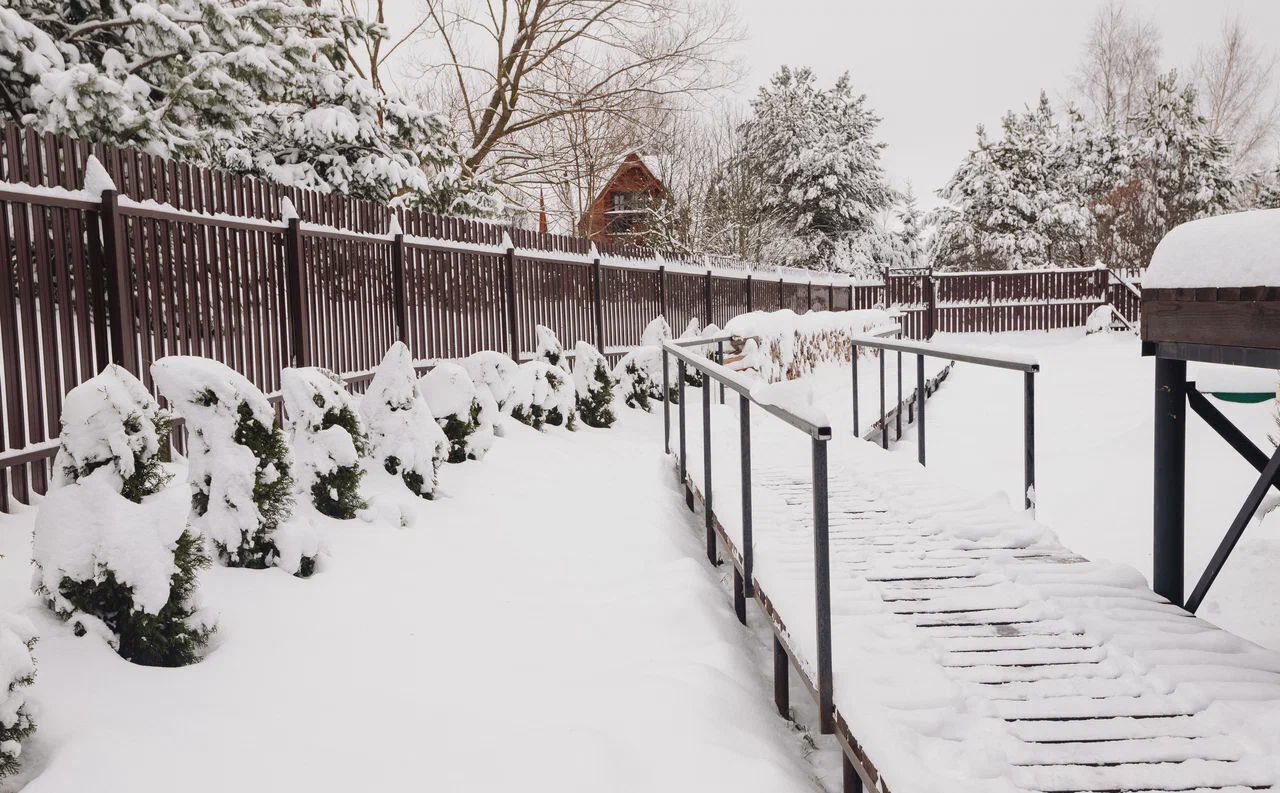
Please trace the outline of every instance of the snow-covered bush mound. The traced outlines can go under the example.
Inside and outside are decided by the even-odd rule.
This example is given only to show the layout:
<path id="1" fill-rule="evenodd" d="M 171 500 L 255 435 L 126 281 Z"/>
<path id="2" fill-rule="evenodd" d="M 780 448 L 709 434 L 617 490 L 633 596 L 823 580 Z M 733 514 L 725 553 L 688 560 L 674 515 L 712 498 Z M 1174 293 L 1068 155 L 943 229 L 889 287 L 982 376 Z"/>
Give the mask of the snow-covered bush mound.
<path id="1" fill-rule="evenodd" d="M 450 442 L 447 462 L 454 463 L 481 459 L 492 445 L 494 437 L 494 425 L 498 417 L 496 404 L 489 395 L 488 389 L 478 389 L 465 369 L 457 363 L 442 361 L 419 379 L 419 389 L 436 421 Z"/>
<path id="2" fill-rule="evenodd" d="M 681 341 L 700 338 L 702 334 L 700 330 L 698 319 L 696 317 L 690 319 L 685 328 L 678 338 Z M 687 384 L 694 387 L 701 387 L 703 383 L 703 375 L 701 371 L 693 367 L 686 366 L 685 379 Z M 702 348 L 692 348 L 698 350 Z"/>
<path id="3" fill-rule="evenodd" d="M 192 526 L 213 542 L 221 560 L 230 566 L 260 569 L 274 566 L 304 578 L 313 572 L 319 549 L 313 526 L 293 517 L 293 483 L 290 454 L 282 428 L 276 426 L 274 411 L 264 394 L 244 377 L 220 362 L 192 356 L 170 356 L 153 363 L 152 375 L 160 391 L 186 421 L 189 443 L 188 459 L 192 501 Z"/>
<path id="4" fill-rule="evenodd" d="M 647 325 L 641 335 L 640 345 L 644 347 L 660 347 L 663 341 L 672 339 L 671 327 L 663 315 L 659 315 Z"/>
<path id="5" fill-rule="evenodd" d="M 486 389 L 499 409 L 505 409 L 513 391 L 518 364 L 507 355 L 493 351 L 480 351 L 460 360 L 459 364 L 466 370 L 472 381 L 478 389 Z"/>
<path id="6" fill-rule="evenodd" d="M 568 373 L 542 360 L 534 360 L 518 365 L 512 396 L 507 406 L 507 411 L 515 420 L 540 430 L 544 425 L 563 426 L 571 430 L 576 426 L 576 394 Z"/>
<path id="7" fill-rule="evenodd" d="M 34 680 L 36 668 L 32 653 L 36 640 L 35 628 L 28 619 L 4 613 L 0 618 L 0 686 L 0 748 L 0 779 L 18 771 L 23 742 L 36 728 L 27 707 L 25 690 Z"/>
<path id="8" fill-rule="evenodd" d="M 410 352 L 402 342 L 397 341 L 390 348 L 377 368 L 360 406 L 367 428 L 372 456 L 391 474 L 399 476 L 411 492 L 429 500 L 435 495 L 437 470 L 449 454 L 449 442 L 419 391 Z"/>
<path id="9" fill-rule="evenodd" d="M 626 406 L 647 411 L 652 410 L 652 401 L 663 401 L 662 385 L 663 381 L 662 366 L 663 357 L 661 347 L 663 342 L 672 338 L 669 325 L 663 316 L 658 316 L 647 325 L 641 336 L 641 346 L 623 356 L 613 370 L 613 377 L 618 383 L 618 390 Z M 668 399 L 674 403 L 678 398 L 677 366 L 674 359 L 670 361 L 667 381 L 669 389 Z"/>
<path id="10" fill-rule="evenodd" d="M 611 373 L 606 359 L 592 344 L 580 340 L 576 346 L 573 373 L 577 410 L 587 426 L 602 428 L 610 427 L 616 419 L 613 409 L 615 380 Z"/>
<path id="11" fill-rule="evenodd" d="M 296 466 L 297 492 L 308 494 L 319 513 L 339 519 L 351 519 L 367 505 L 359 490 L 363 473 L 359 459 L 368 452 L 366 433 L 354 399 L 339 376 L 326 369 L 315 367 L 285 368 L 281 374 L 282 391 Z"/>
<path id="12" fill-rule="evenodd" d="M 200 537 L 187 530 L 187 504 L 181 489 L 164 489 L 171 477 L 157 456 L 169 430 L 170 417 L 132 374 L 111 364 L 103 372 L 71 390 L 65 397 L 53 485 L 37 515 L 33 539 L 34 589 L 58 615 L 74 624 L 76 633 L 99 632 L 128 661 L 151 666 L 180 666 L 196 661 L 212 630 L 211 620 L 200 611 L 196 596 L 197 572 L 210 563 Z"/>
<path id="13" fill-rule="evenodd" d="M 563 347 L 555 333 L 548 327 L 541 325 L 535 325 L 536 342 L 535 357 L 568 373 L 570 369 L 569 363 L 564 352 Z"/>
<path id="14" fill-rule="evenodd" d="M 1114 309 L 1108 304 L 1104 304 L 1094 309 L 1086 319 L 1085 328 L 1086 335 L 1098 333 L 1104 333 L 1110 331 L 1113 320 L 1113 313 Z"/>
<path id="15" fill-rule="evenodd" d="M 740 337 L 755 337 L 758 341 L 755 353 L 745 364 L 756 369 L 765 380 L 770 382 L 801 377 L 811 372 L 817 364 L 827 362 L 849 362 L 852 355 L 852 336 L 864 334 L 876 328 L 893 324 L 893 319 L 886 311 L 876 309 L 810 312 L 800 316 L 790 309 L 770 312 L 752 312 L 735 317 L 726 324 L 724 331 Z"/>

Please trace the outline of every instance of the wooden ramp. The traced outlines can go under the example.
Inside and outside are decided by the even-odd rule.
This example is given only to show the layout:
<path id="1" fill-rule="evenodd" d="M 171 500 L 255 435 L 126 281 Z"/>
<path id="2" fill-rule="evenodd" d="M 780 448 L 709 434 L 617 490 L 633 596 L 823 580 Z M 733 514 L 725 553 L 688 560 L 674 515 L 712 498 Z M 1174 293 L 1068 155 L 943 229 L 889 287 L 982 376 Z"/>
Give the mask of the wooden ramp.
<path id="1" fill-rule="evenodd" d="M 1219 791 L 1274 790 L 1280 781 L 1280 653 L 1264 650 L 1191 615 L 1152 593 L 1131 568 L 1087 561 L 1062 547 L 1050 532 L 1004 502 L 953 488 L 935 474 L 860 442 L 838 439 L 831 443 L 829 527 L 835 734 L 846 754 L 845 788 L 914 793 L 969 791 Z M 811 692 L 816 691 L 812 485 L 803 456 L 791 461 L 794 437 L 756 445 L 753 499 L 755 596 L 770 619 L 781 650 L 779 708 L 787 712 L 786 666 L 794 666 Z M 742 570 L 733 443 L 712 455 L 720 474 L 715 479 L 714 524 L 723 557 Z M 695 502 L 702 504 L 700 462 L 693 458 L 686 482 Z"/>

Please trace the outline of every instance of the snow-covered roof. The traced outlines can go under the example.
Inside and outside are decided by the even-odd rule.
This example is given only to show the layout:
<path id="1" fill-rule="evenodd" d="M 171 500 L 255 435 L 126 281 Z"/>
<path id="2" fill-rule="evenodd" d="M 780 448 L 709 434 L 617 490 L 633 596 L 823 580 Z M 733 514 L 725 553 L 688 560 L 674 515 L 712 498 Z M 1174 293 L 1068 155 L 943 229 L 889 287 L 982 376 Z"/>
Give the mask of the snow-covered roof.
<path id="1" fill-rule="evenodd" d="M 1221 215 L 1185 223 L 1176 227 L 1159 243 L 1143 281 L 1145 288 L 1179 288 L 1280 286 L 1280 208 Z"/>

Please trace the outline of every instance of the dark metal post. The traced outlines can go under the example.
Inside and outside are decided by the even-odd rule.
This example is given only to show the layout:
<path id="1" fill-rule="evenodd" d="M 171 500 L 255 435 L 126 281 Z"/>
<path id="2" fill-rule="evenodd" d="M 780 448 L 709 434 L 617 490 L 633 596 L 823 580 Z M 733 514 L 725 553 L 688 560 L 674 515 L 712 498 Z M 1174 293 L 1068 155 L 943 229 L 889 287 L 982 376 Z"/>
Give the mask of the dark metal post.
<path id="1" fill-rule="evenodd" d="M 1153 590 L 1179 606 L 1183 603 L 1185 488 L 1186 361 L 1155 357 L 1155 371 L 1153 503 Z"/>
<path id="2" fill-rule="evenodd" d="M 292 361 L 294 366 L 309 366 L 311 362 L 310 338 L 306 331 L 306 321 L 309 311 L 309 295 L 305 283 L 305 274 L 304 245 L 300 219 L 293 218 L 288 221 L 285 237 L 286 277 L 286 297 L 289 303 L 290 316 L 289 329 Z"/>
<path id="3" fill-rule="evenodd" d="M 774 698 L 777 711 L 781 717 L 790 719 L 789 696 L 789 661 L 786 651 L 779 638 L 775 635 L 773 641 Z"/>
<path id="4" fill-rule="evenodd" d="M 685 362 L 682 358 L 678 363 L 678 369 L 677 373 L 679 444 L 679 476 L 681 487 L 685 491 L 686 502 L 691 510 L 693 506 L 691 494 L 686 484 L 687 474 L 687 455 L 685 389 Z"/>
<path id="5" fill-rule="evenodd" d="M 708 323 L 712 322 L 713 306 L 713 276 L 712 272 L 709 268 L 706 273 L 704 285 L 704 296 L 705 318 L 702 324 L 705 326 Z"/>
<path id="6" fill-rule="evenodd" d="M 754 310 L 753 305 L 753 298 L 752 277 L 749 273 L 746 277 L 746 310 L 749 314 Z"/>
<path id="7" fill-rule="evenodd" d="M 852 419 L 853 433 L 855 437 L 860 437 L 858 371 L 859 346 L 855 344 L 852 348 L 852 374 L 851 378 L 852 390 Z"/>
<path id="8" fill-rule="evenodd" d="M 843 793 L 863 793 L 863 783 L 852 763 L 847 756 L 842 754 L 843 786 Z"/>
<path id="9" fill-rule="evenodd" d="M 510 353 L 513 360 L 519 362 L 519 339 L 514 271 L 516 262 L 515 248 L 513 247 L 506 250 L 504 273 L 507 310 L 507 317 Z"/>
<path id="10" fill-rule="evenodd" d="M 710 378 L 704 375 L 702 392 L 703 422 L 704 518 L 707 559 L 714 565 L 718 564 L 716 538 L 713 523 L 712 490 L 712 473 L 711 406 L 711 387 Z"/>
<path id="11" fill-rule="evenodd" d="M 717 344 L 717 363 L 722 366 L 724 365 L 724 342 L 720 340 Z M 725 386 L 723 382 L 720 382 L 719 387 L 719 402 L 721 405 L 725 404 Z"/>
<path id="12" fill-rule="evenodd" d="M 605 349 L 603 314 L 604 316 L 602 267 L 599 258 L 595 258 L 592 263 L 593 301 L 596 344 L 602 355 Z"/>
<path id="13" fill-rule="evenodd" d="M 902 367 L 902 351 L 897 351 L 896 367 L 897 383 L 897 406 L 895 418 L 895 441 L 900 441 L 902 433 L 902 407 L 903 390 Z"/>
<path id="14" fill-rule="evenodd" d="M 745 599 L 754 596 L 754 585 L 753 572 L 754 562 L 753 535 L 751 451 L 750 416 L 750 399 L 745 395 L 740 395 L 740 444 L 742 505 L 742 528 L 743 592 Z M 739 618 L 745 625 L 745 602 Z"/>
<path id="15" fill-rule="evenodd" d="M 662 353 L 662 391 L 664 434 L 664 453 L 670 455 L 670 394 L 668 370 L 669 366 L 669 354 L 664 346 Z"/>
<path id="16" fill-rule="evenodd" d="M 916 365 L 917 387 L 917 426 L 918 448 L 918 461 L 922 466 L 926 465 L 925 407 L 927 396 L 927 389 L 925 377 L 925 356 L 921 353 L 917 354 Z"/>
<path id="17" fill-rule="evenodd" d="M 397 338 L 408 345 L 409 341 L 407 333 L 408 327 L 408 310 L 405 283 L 405 271 L 406 249 L 403 233 L 398 233 L 393 238 L 392 255 L 393 305 L 394 317 L 397 328 Z"/>
<path id="18" fill-rule="evenodd" d="M 826 440 L 814 438 L 812 444 L 815 599 L 817 639 L 817 665 L 820 720 L 820 732 L 825 735 L 834 732 L 834 715 L 832 669 L 831 611 L 828 506 L 828 473 Z"/>
<path id="19" fill-rule="evenodd" d="M 1024 508 L 1034 511 L 1035 503 L 1035 371 L 1024 372 Z"/>
<path id="20" fill-rule="evenodd" d="M 888 445 L 888 435 L 886 415 L 885 388 L 885 350 L 879 349 L 879 390 L 880 420 L 882 440 L 882 448 L 887 449 Z"/>
<path id="21" fill-rule="evenodd" d="M 659 283 L 659 314 L 665 318 L 667 313 L 667 283 L 665 265 L 660 265 L 658 269 Z"/>

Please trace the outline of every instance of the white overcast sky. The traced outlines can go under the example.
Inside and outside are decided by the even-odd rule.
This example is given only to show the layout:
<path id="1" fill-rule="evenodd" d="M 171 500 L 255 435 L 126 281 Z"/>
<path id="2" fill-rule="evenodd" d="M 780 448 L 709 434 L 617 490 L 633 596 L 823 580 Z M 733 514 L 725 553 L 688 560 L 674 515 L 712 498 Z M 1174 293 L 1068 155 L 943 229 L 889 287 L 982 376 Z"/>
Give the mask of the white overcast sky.
<path id="1" fill-rule="evenodd" d="M 901 189 L 910 181 L 924 208 L 936 204 L 933 192 L 943 185 L 973 143 L 977 123 L 994 127 L 1006 111 L 1035 101 L 1043 87 L 1055 101 L 1068 97 L 1089 24 L 1102 0 L 736 0 L 747 38 L 737 49 L 746 73 L 736 91 L 744 103 L 781 64 L 811 66 L 825 85 L 847 70 L 856 89 L 867 94 L 871 107 L 883 118 L 879 137 L 888 144 L 883 161 L 892 183 Z M 1162 33 L 1164 67 L 1191 68 L 1199 49 L 1215 42 L 1224 18 L 1239 15 L 1248 25 L 1253 42 L 1280 52 L 1280 0 L 1127 0 L 1132 13 L 1155 22 Z M 420 0 L 391 0 L 387 5 L 392 31 L 417 16 Z"/>

